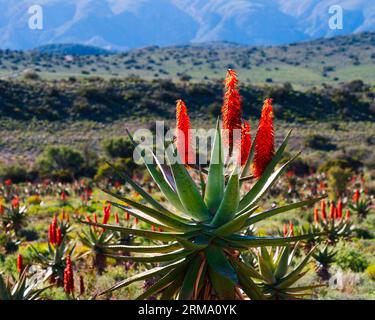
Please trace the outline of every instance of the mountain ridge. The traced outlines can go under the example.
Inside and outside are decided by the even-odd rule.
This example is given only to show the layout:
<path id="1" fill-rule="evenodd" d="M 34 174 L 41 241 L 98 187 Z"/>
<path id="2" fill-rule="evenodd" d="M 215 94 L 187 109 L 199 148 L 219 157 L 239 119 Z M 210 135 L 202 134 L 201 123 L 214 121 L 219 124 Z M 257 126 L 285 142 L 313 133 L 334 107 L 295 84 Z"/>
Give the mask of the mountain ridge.
<path id="1" fill-rule="evenodd" d="M 290 0 L 286 1 L 280 0 L 155 0 L 49 0 L 48 2 L 40 0 L 23 0 L 11 4 L 6 0 L 0 0 L 0 7 L 4 9 L 0 22 L 0 47 L 12 49 L 31 49 L 38 46 L 56 43 L 75 43 L 94 46 L 110 50 L 123 50 L 154 45 L 163 46 L 216 41 L 228 41 L 251 45 L 272 45 L 311 40 L 316 38 L 348 34 L 358 32 L 375 30 L 375 3 L 364 0 Z M 28 7 L 39 3 L 43 9 L 43 30 L 29 30 L 28 25 Z M 344 30 L 331 30 L 328 26 L 329 15 L 329 6 L 340 4 L 344 11 Z"/>

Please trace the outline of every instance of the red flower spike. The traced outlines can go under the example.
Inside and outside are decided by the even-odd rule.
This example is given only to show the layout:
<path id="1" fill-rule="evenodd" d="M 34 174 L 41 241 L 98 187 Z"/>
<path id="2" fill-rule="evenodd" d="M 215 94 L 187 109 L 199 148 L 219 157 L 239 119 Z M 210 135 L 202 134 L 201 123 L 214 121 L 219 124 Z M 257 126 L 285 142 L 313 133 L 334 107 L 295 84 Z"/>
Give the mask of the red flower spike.
<path id="1" fill-rule="evenodd" d="M 130 215 L 126 210 L 125 215 L 125 220 L 128 221 L 129 221 L 130 217 Z"/>
<path id="2" fill-rule="evenodd" d="M 334 218 L 335 205 L 333 201 L 331 202 L 330 203 L 329 218 L 331 220 L 335 219 Z"/>
<path id="3" fill-rule="evenodd" d="M 96 213 L 93 213 L 93 217 L 94 223 L 98 223 L 97 217 Z"/>
<path id="4" fill-rule="evenodd" d="M 62 241 L 62 231 L 60 227 L 57 229 L 56 236 L 56 243 L 59 247 L 61 245 Z"/>
<path id="5" fill-rule="evenodd" d="M 352 198 L 352 201 L 356 203 L 358 202 L 360 197 L 360 193 L 359 190 L 356 190 Z"/>
<path id="6" fill-rule="evenodd" d="M 23 256 L 20 254 L 18 254 L 17 259 L 17 271 L 20 273 L 22 273 L 23 269 Z"/>
<path id="7" fill-rule="evenodd" d="M 272 159 L 275 153 L 274 138 L 273 118 L 272 99 L 266 99 L 263 107 L 260 122 L 259 120 L 258 131 L 255 140 L 255 151 L 253 169 L 254 176 L 259 179 L 262 175 L 267 166 Z"/>
<path id="8" fill-rule="evenodd" d="M 314 220 L 315 224 L 319 224 L 319 212 L 318 208 L 314 208 Z"/>
<path id="9" fill-rule="evenodd" d="M 102 224 L 107 224 L 109 220 L 110 216 L 111 205 L 109 203 L 106 207 L 105 205 L 103 209 L 104 213 L 102 221 Z"/>
<path id="10" fill-rule="evenodd" d="M 287 237 L 288 231 L 287 226 L 285 223 L 283 226 L 283 233 L 284 237 Z"/>
<path id="11" fill-rule="evenodd" d="M 294 236 L 294 225 L 291 221 L 289 226 L 290 230 L 290 235 L 293 236 Z"/>
<path id="12" fill-rule="evenodd" d="M 19 207 L 19 200 L 18 196 L 16 196 L 12 199 L 11 204 L 14 209 L 15 209 Z"/>
<path id="13" fill-rule="evenodd" d="M 134 225 L 136 225 L 140 222 L 139 221 L 137 217 L 135 217 L 134 220 Z"/>
<path id="14" fill-rule="evenodd" d="M 244 166 L 246 163 L 250 153 L 251 144 L 251 140 L 250 125 L 245 119 L 244 122 L 242 126 L 241 137 L 241 166 Z"/>
<path id="15" fill-rule="evenodd" d="M 68 294 L 73 293 L 74 291 L 74 275 L 70 257 L 69 254 L 66 258 L 66 267 L 64 271 L 64 291 Z"/>
<path id="16" fill-rule="evenodd" d="M 191 151 L 191 140 L 190 125 L 190 121 L 185 103 L 181 100 L 178 100 L 176 107 L 176 133 L 175 131 L 176 139 L 176 147 L 179 155 L 181 159 L 182 163 L 186 164 L 194 162 L 194 154 L 192 149 Z"/>
<path id="17" fill-rule="evenodd" d="M 115 218 L 115 223 L 118 224 L 119 224 L 119 216 L 117 211 L 116 211 L 114 216 Z"/>
<path id="18" fill-rule="evenodd" d="M 226 76 L 225 83 L 225 89 L 224 102 L 222 107 L 222 111 L 223 129 L 228 131 L 228 135 L 224 142 L 229 148 L 229 155 L 231 155 L 234 147 L 233 135 L 233 131 L 242 129 L 242 120 L 241 100 L 238 88 L 238 81 L 236 71 L 229 69 Z"/>
<path id="19" fill-rule="evenodd" d="M 327 217 L 326 216 L 326 204 L 325 200 L 322 200 L 321 203 L 321 214 L 323 221 L 326 221 Z"/>
<path id="20" fill-rule="evenodd" d="M 153 225 L 152 224 L 151 228 L 154 233 L 156 230 L 155 226 Z"/>
<path id="21" fill-rule="evenodd" d="M 345 218 L 348 223 L 350 220 L 350 210 L 347 210 L 346 213 L 346 217 Z"/>

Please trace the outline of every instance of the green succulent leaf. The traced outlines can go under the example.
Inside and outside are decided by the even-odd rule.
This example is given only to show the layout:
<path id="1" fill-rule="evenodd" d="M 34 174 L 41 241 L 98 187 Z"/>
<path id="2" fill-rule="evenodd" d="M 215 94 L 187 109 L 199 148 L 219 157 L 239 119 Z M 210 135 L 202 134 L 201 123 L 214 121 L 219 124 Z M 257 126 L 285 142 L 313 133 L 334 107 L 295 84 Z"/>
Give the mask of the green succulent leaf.
<path id="1" fill-rule="evenodd" d="M 106 224 L 96 223 L 85 221 L 81 221 L 81 223 L 98 227 L 122 233 L 122 234 L 139 236 L 153 240 L 164 241 L 173 241 L 179 236 L 184 237 L 185 235 L 184 233 L 180 233 L 158 232 L 152 231 L 130 228 L 123 227 L 116 225 L 110 225 Z"/>
<path id="2" fill-rule="evenodd" d="M 220 127 L 220 123 L 217 119 L 216 132 L 211 155 L 211 161 L 209 166 L 209 170 L 208 174 L 204 200 L 207 206 L 210 213 L 214 215 L 218 209 L 223 198 L 224 192 L 224 182 L 225 184 L 224 169 L 223 154 L 221 136 Z"/>
<path id="3" fill-rule="evenodd" d="M 148 163 L 144 155 L 143 155 L 138 152 L 150 174 L 164 195 L 168 200 L 175 208 L 181 212 L 184 212 L 184 209 L 178 196 L 168 182 L 158 170 L 156 165 L 152 163 Z M 135 148 L 137 146 L 132 136 L 128 130 L 126 130 L 129 137 Z M 153 155 L 154 159 L 156 157 L 151 150 L 149 150 Z"/>
<path id="4" fill-rule="evenodd" d="M 273 158 L 266 168 L 263 174 L 248 193 L 241 199 L 238 210 L 242 210 L 248 207 L 250 204 L 255 203 L 255 200 L 260 198 L 260 195 L 264 193 L 268 189 L 267 185 L 271 186 L 273 179 L 270 178 L 276 166 L 281 159 L 288 142 L 291 132 L 290 130 L 289 132 Z M 276 177 L 274 174 L 274 178 Z M 264 192 L 261 191 L 264 190 Z"/>
<path id="5" fill-rule="evenodd" d="M 239 176 L 236 167 L 229 180 L 225 190 L 224 196 L 220 205 L 211 223 L 212 226 L 219 226 L 223 225 L 232 219 L 238 207 L 240 198 L 239 180 Z"/>
<path id="6" fill-rule="evenodd" d="M 305 206 L 309 206 L 325 198 L 326 198 L 326 196 L 322 196 L 314 199 L 311 199 L 295 203 L 294 203 L 280 207 L 270 209 L 259 213 L 254 215 L 248 219 L 247 220 L 245 224 L 245 226 L 249 226 L 278 214 L 286 212 L 292 210 L 300 208 Z"/>
<path id="7" fill-rule="evenodd" d="M 104 245 L 100 247 L 103 249 L 109 251 L 113 250 L 114 251 L 132 252 L 137 253 L 168 253 L 176 250 L 181 248 L 181 244 L 177 243 L 179 242 L 174 242 L 174 243 L 163 245 L 156 245 L 152 246 L 150 245 L 146 246 L 138 245 Z"/>
<path id="8" fill-rule="evenodd" d="M 276 267 L 275 274 L 275 278 L 278 280 L 284 277 L 286 274 L 288 270 L 289 263 L 289 259 L 290 251 L 291 251 L 289 246 L 287 246 L 282 249 L 283 251 L 278 262 L 277 269 Z"/>
<path id="9" fill-rule="evenodd" d="M 179 295 L 178 299 L 181 300 L 189 300 L 191 299 L 193 295 L 196 282 L 197 281 L 199 281 L 198 276 L 202 261 L 202 257 L 198 254 L 192 259 L 188 266 L 189 271 L 186 274 Z"/>
<path id="10" fill-rule="evenodd" d="M 125 256 L 110 254 L 104 254 L 108 257 L 114 258 L 118 260 L 145 263 L 167 262 L 168 262 L 179 259 L 186 256 L 192 252 L 184 249 L 179 250 L 167 253 L 161 255 L 143 256 Z"/>
<path id="11" fill-rule="evenodd" d="M 171 149 L 169 147 L 166 151 L 167 156 L 170 162 L 170 167 L 171 167 L 176 185 L 178 196 L 182 204 L 185 209 L 185 212 L 189 214 L 194 218 L 200 221 L 206 221 L 210 216 L 208 210 L 204 202 L 196 185 L 189 174 L 184 165 L 177 162 L 173 163 L 174 162 Z"/>
<path id="12" fill-rule="evenodd" d="M 124 287 L 125 287 L 135 282 L 140 281 L 154 277 L 167 272 L 173 269 L 174 269 L 185 262 L 185 258 L 180 260 L 161 267 L 157 267 L 137 274 L 124 280 L 119 282 L 113 286 L 106 290 L 100 293 L 99 295 L 103 295 Z"/>

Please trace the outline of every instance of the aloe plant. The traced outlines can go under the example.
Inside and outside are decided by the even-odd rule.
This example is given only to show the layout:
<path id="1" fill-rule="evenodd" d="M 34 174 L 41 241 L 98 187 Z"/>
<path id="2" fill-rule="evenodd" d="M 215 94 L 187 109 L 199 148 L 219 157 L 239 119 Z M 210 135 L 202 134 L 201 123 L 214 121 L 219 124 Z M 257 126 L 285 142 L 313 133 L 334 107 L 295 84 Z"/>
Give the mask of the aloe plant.
<path id="1" fill-rule="evenodd" d="M 106 254 L 119 260 L 148 264 L 153 264 L 154 268 L 139 273 L 118 283 L 104 292 L 105 293 L 127 286 L 135 282 L 156 278 L 160 279 L 137 298 L 142 299 L 160 293 L 160 299 L 233 299 L 238 298 L 267 299 L 268 292 L 253 279 L 257 273 L 252 267 L 244 262 L 239 253 L 254 248 L 285 246 L 298 241 L 310 239 L 321 235 L 314 234 L 286 237 L 257 236 L 245 234 L 254 224 L 281 213 L 311 205 L 323 198 L 310 199 L 258 212 L 258 204 L 285 171 L 298 154 L 282 165 L 278 166 L 288 142 L 290 132 L 282 143 L 262 174 L 249 191 L 241 196 L 241 185 L 249 170 L 254 154 L 254 143 L 243 168 L 233 170 L 231 174 L 225 175 L 226 168 L 223 159 L 223 147 L 220 124 L 218 120 L 211 158 L 217 157 L 220 161 L 211 161 L 207 173 L 207 178 L 200 181 L 201 188 L 193 180 L 185 166 L 180 163 L 172 163 L 171 158 L 177 155 L 175 151 L 165 153 L 170 162 L 169 166 L 161 165 L 154 154 L 155 163 L 146 162 L 145 154 L 140 154 L 151 176 L 173 208 L 169 209 L 157 201 L 138 184 L 125 174 L 121 172 L 124 179 L 141 195 L 148 206 L 107 190 L 104 191 L 121 202 L 108 201 L 115 207 L 125 210 L 137 218 L 164 230 L 160 232 L 82 221 L 83 223 L 150 240 L 154 244 L 149 246 L 137 245 L 119 245 L 106 249 Z M 121 254 L 120 251 L 133 253 L 131 256 Z M 129 133 L 132 143 L 137 145 Z"/>
<path id="2" fill-rule="evenodd" d="M 291 300 L 300 299 L 306 296 L 310 296 L 313 289 L 318 287 L 321 285 L 315 285 L 299 286 L 298 282 L 309 270 L 307 267 L 310 258 L 313 253 L 315 248 L 311 249 L 304 259 L 294 268 L 292 266 L 293 257 L 298 247 L 297 245 L 292 251 L 291 246 L 286 246 L 282 247 L 278 247 L 268 250 L 264 247 L 261 247 L 258 251 L 258 263 L 260 284 L 261 284 L 263 293 L 270 299 L 275 300 Z"/>
<path id="3" fill-rule="evenodd" d="M 41 281 L 38 279 L 38 275 L 34 274 L 32 277 L 28 277 L 28 268 L 26 267 L 22 272 L 18 280 L 12 279 L 12 281 L 8 278 L 6 281 L 0 273 L 0 300 L 38 300 L 41 293 L 49 287 L 40 288 Z"/>

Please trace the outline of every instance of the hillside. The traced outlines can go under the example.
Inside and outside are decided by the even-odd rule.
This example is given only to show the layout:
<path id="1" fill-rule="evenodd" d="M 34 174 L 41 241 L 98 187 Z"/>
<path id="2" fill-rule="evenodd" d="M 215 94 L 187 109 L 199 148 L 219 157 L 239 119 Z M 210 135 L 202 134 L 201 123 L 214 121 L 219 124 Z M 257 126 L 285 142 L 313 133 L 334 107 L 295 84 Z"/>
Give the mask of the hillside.
<path id="1" fill-rule="evenodd" d="M 66 56 L 58 54 L 4 50 L 0 52 L 0 78 L 5 79 L 22 77 L 25 70 L 34 70 L 43 79 L 66 79 L 72 76 L 77 77 L 89 77 L 96 76 L 106 78 L 122 78 L 138 76 L 147 80 L 158 79 L 187 80 L 198 82 L 222 79 L 228 67 L 237 69 L 242 82 L 257 84 L 272 83 L 280 84 L 288 82 L 300 88 L 309 88 L 325 84 L 338 84 L 358 79 L 370 84 L 375 84 L 375 33 L 362 33 L 356 35 L 331 38 L 274 47 L 260 47 L 244 46 L 227 43 L 210 43 L 199 45 L 164 47 L 150 47 L 128 51 L 112 55 L 100 55 Z"/>
<path id="2" fill-rule="evenodd" d="M 22 120 L 38 119 L 51 121 L 72 120 L 78 120 L 111 121 L 124 118 L 129 119 L 135 119 L 162 117 L 169 119 L 174 119 L 174 106 L 176 99 L 183 98 L 189 106 L 190 114 L 203 119 L 214 119 L 219 114 L 223 95 L 221 81 L 206 83 L 173 82 L 169 80 L 156 80 L 150 81 L 134 78 L 103 80 L 99 78 L 78 79 L 73 79 L 48 82 L 38 80 L 8 81 L 0 81 L 0 117 Z M 354 81 L 336 88 L 327 86 L 322 89 L 313 89 L 302 92 L 294 89 L 289 83 L 279 86 L 256 86 L 249 84 L 242 84 L 241 93 L 245 117 L 259 115 L 260 107 L 265 97 L 273 97 L 275 104 L 275 113 L 278 119 L 293 121 L 318 120 L 322 121 L 333 120 L 375 120 L 374 87 L 369 86 L 360 81 Z"/>

